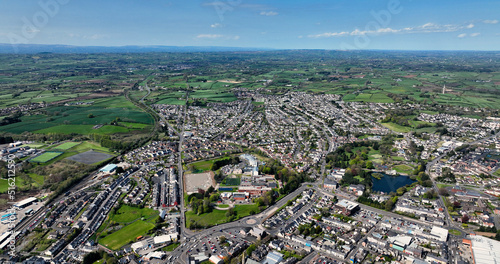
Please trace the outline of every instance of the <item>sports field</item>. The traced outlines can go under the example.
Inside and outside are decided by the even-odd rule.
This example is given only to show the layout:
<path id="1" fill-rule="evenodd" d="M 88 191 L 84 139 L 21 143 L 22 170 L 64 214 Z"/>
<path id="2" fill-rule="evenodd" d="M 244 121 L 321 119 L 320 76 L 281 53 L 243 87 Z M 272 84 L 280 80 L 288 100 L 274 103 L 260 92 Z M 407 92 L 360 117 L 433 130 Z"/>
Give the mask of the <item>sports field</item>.
<path id="1" fill-rule="evenodd" d="M 67 150 L 71 148 L 80 144 L 82 143 L 80 142 L 66 142 L 54 147 L 53 149 L 62 150 Z"/>
<path id="2" fill-rule="evenodd" d="M 63 152 L 59 152 L 51 151 L 50 152 L 46 152 L 31 159 L 28 161 L 35 163 L 45 163 L 52 160 L 57 157 L 63 154 Z"/>
<path id="3" fill-rule="evenodd" d="M 99 241 L 99 245 L 100 244 L 112 250 L 117 250 L 133 241 L 139 236 L 145 235 L 149 230 L 153 229 L 155 225 L 151 223 L 139 220 L 131 224 L 126 226 L 119 230 L 107 236 Z"/>

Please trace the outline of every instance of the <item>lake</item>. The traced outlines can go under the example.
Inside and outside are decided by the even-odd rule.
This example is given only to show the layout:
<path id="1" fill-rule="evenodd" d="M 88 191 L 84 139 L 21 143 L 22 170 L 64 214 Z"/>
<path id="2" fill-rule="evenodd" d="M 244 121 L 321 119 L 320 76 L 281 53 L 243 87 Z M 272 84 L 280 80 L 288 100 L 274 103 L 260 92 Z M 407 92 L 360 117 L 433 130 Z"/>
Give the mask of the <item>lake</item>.
<path id="1" fill-rule="evenodd" d="M 399 175 L 401 176 L 393 176 L 382 173 L 380 173 L 384 176 L 379 180 L 373 177 L 371 177 L 373 185 L 371 190 L 376 191 L 383 192 L 387 194 L 391 192 L 396 192 L 397 189 L 406 185 L 409 185 L 416 181 L 411 179 L 409 176 Z"/>

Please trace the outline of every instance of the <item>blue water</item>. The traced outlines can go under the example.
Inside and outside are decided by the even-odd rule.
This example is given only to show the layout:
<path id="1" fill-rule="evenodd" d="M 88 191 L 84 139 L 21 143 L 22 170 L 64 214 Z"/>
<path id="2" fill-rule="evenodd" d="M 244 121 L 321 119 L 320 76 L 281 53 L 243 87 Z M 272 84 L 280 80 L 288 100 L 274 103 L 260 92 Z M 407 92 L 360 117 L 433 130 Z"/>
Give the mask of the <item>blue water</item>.
<path id="1" fill-rule="evenodd" d="M 386 193 L 395 192 L 398 188 L 403 187 L 403 186 L 412 184 L 416 180 L 412 180 L 409 176 L 402 176 L 404 175 L 397 176 L 393 176 L 381 173 L 384 176 L 379 180 L 373 177 L 371 177 L 373 185 L 372 188 L 373 191 L 377 191 Z"/>

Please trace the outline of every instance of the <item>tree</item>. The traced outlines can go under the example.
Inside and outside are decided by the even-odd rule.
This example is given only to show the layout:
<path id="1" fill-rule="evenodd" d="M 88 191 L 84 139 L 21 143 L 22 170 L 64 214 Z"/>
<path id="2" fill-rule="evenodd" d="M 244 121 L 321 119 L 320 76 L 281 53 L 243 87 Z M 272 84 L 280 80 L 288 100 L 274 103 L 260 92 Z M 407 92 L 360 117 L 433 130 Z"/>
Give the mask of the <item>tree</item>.
<path id="1" fill-rule="evenodd" d="M 226 241 L 226 237 L 224 236 L 220 236 L 219 239 L 220 244 L 224 244 Z"/>
<path id="2" fill-rule="evenodd" d="M 91 113 L 89 113 L 87 117 L 90 118 L 94 118 L 95 116 Z"/>
<path id="3" fill-rule="evenodd" d="M 449 196 L 449 195 L 448 191 L 444 188 L 439 188 L 438 193 L 440 194 L 438 195 L 445 196 Z"/>
<path id="4" fill-rule="evenodd" d="M 372 161 L 367 161 L 366 164 L 366 168 L 369 169 L 374 169 L 374 166 Z"/>
<path id="5" fill-rule="evenodd" d="M 390 199 L 386 201 L 385 206 L 385 210 L 390 211 L 391 211 L 394 205 L 394 202 Z"/>
<path id="6" fill-rule="evenodd" d="M 468 215 L 464 214 L 461 219 L 462 223 L 466 223 L 470 220 L 469 219 Z"/>

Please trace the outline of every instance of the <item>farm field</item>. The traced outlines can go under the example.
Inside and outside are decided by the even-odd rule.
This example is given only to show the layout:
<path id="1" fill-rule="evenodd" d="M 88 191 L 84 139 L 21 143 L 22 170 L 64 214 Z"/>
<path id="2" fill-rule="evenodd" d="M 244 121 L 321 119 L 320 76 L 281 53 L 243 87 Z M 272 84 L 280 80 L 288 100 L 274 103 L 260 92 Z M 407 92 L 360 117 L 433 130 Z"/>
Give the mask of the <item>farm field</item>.
<path id="1" fill-rule="evenodd" d="M 69 134 L 75 133 L 76 134 L 84 134 L 82 135 L 91 134 L 105 134 L 126 133 L 131 131 L 135 129 L 133 129 L 117 126 L 106 125 L 94 130 L 93 125 L 60 125 L 52 127 L 34 131 L 35 133 L 46 134 L 50 133 Z"/>
<path id="2" fill-rule="evenodd" d="M 19 134 L 26 131 L 30 132 L 45 133 L 59 133 L 68 134 L 73 133 L 82 134 L 95 133 L 102 134 L 125 133 L 146 128 L 154 123 L 153 118 L 147 113 L 143 112 L 130 102 L 123 98 L 119 97 L 115 98 L 108 98 L 96 100 L 93 105 L 77 106 L 55 106 L 47 108 L 44 115 L 40 114 L 29 116 L 21 116 L 21 122 L 19 122 L 3 126 L 2 131 Z M 92 131 L 93 125 L 99 125 L 108 124 L 117 119 L 118 117 L 121 122 L 127 122 L 126 127 L 106 125 L 99 129 Z"/>

